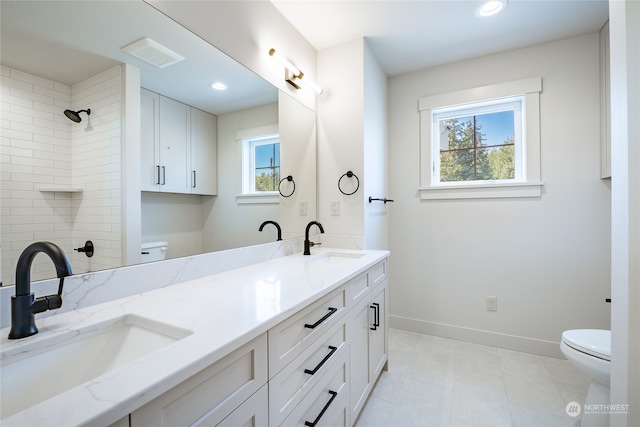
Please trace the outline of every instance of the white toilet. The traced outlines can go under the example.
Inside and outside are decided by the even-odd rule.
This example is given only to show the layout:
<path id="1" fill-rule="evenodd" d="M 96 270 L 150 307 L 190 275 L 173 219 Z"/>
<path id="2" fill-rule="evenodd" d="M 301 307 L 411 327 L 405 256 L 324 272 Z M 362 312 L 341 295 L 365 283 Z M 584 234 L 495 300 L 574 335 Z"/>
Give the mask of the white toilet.
<path id="1" fill-rule="evenodd" d="M 577 368 L 591 377 L 591 382 L 579 425 L 583 427 L 604 427 L 609 426 L 609 414 L 602 410 L 596 409 L 604 405 L 609 405 L 610 399 L 611 331 L 595 329 L 577 329 L 563 332 L 560 348 L 562 352 Z"/>
<path id="2" fill-rule="evenodd" d="M 141 244 L 141 262 L 143 263 L 155 261 L 165 260 L 168 244 L 166 241 L 157 241 L 155 242 L 147 242 Z"/>

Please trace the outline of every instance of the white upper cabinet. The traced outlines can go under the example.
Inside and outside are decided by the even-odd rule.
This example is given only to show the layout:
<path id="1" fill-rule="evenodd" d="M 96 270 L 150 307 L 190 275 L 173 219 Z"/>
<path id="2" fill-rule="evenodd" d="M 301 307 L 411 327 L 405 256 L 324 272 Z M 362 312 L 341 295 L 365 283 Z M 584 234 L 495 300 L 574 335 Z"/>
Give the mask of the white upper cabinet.
<path id="1" fill-rule="evenodd" d="M 217 166 L 216 117 L 212 115 L 158 94 L 142 89 L 141 94 L 141 191 L 153 191 L 188 194 L 216 195 L 217 191 Z"/>
<path id="2" fill-rule="evenodd" d="M 191 108 L 191 129 L 190 133 L 191 141 L 191 170 L 190 177 L 191 193 L 205 195 L 217 195 L 217 117 L 192 107 Z"/>

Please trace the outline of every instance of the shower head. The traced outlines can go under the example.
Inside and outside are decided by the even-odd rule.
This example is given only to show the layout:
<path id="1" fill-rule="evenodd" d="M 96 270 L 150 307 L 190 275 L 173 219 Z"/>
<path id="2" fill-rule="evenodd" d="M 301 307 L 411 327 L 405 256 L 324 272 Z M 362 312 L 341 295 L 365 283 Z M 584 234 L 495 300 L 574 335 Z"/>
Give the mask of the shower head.
<path id="1" fill-rule="evenodd" d="M 76 123 L 80 123 L 82 119 L 81 120 L 80 113 L 82 112 L 86 112 L 89 116 L 91 111 L 90 109 L 75 111 L 73 111 L 68 109 L 64 111 L 64 115 L 71 120 Z"/>

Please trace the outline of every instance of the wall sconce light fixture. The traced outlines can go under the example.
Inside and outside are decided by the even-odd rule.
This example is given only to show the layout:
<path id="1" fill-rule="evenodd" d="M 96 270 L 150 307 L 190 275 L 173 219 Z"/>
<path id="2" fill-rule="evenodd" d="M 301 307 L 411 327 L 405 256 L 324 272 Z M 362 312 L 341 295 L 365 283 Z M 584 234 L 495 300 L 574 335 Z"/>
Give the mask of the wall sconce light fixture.
<path id="1" fill-rule="evenodd" d="M 305 86 L 315 91 L 319 95 L 323 94 L 323 89 L 319 87 L 313 82 L 307 78 L 303 80 L 304 73 L 292 63 L 288 60 L 277 53 L 273 47 L 269 51 L 269 55 L 281 63 L 285 69 L 285 81 L 298 90 Z"/>

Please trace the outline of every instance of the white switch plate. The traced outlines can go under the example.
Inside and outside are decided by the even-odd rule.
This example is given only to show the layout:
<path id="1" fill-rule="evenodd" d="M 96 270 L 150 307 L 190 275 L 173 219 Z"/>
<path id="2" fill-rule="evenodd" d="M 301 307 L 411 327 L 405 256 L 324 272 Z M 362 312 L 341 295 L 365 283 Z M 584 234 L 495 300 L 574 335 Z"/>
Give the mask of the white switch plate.
<path id="1" fill-rule="evenodd" d="M 489 311 L 497 311 L 497 297 L 493 296 L 487 296 L 486 299 L 486 310 Z"/>
<path id="2" fill-rule="evenodd" d="M 302 216 L 306 216 L 307 214 L 307 203 L 306 201 L 303 201 L 299 202 L 299 215 Z"/>
<path id="3" fill-rule="evenodd" d="M 340 214 L 340 202 L 337 200 L 332 200 L 331 203 L 331 215 L 334 216 L 339 216 Z"/>

